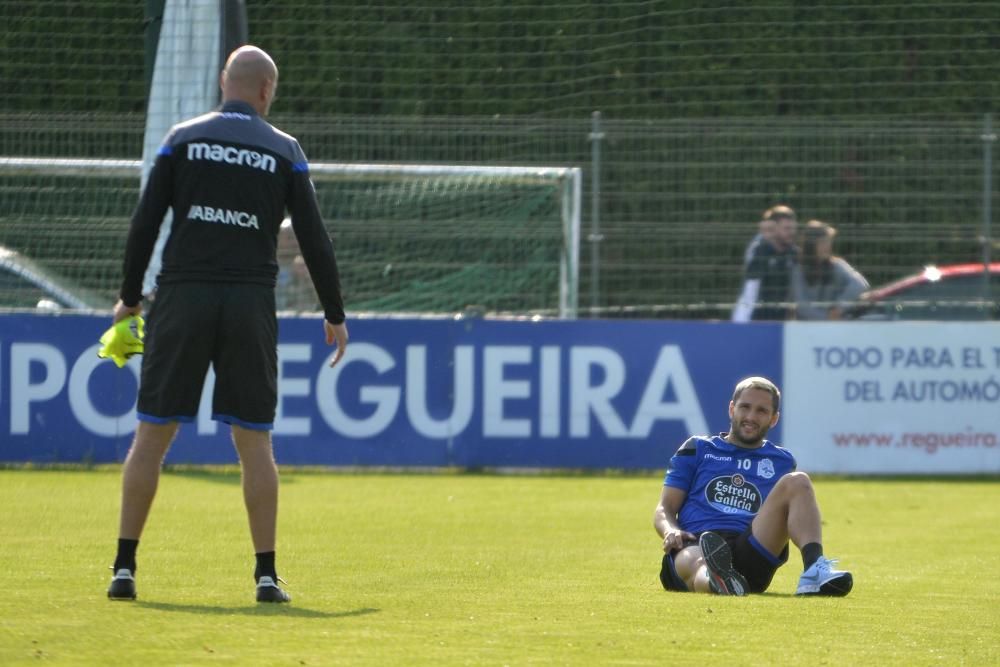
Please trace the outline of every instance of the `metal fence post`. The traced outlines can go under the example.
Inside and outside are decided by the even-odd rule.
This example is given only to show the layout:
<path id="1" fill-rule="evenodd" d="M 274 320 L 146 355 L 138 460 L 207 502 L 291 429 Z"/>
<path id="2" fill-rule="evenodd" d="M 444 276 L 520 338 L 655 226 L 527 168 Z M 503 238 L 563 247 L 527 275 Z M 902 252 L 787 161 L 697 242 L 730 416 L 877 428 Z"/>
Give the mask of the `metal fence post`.
<path id="1" fill-rule="evenodd" d="M 600 230 L 600 152 L 601 144 L 604 134 L 600 128 L 601 114 L 599 110 L 592 113 L 592 127 L 589 136 L 592 145 L 591 186 L 592 191 L 591 218 L 591 231 L 588 237 L 591 252 L 590 281 L 590 317 L 596 317 L 600 303 L 599 287 L 600 267 L 600 245 L 604 237 Z"/>
<path id="2" fill-rule="evenodd" d="M 992 123 L 992 114 L 987 112 L 984 116 L 984 125 L 981 137 L 983 144 L 983 179 L 982 202 L 982 260 L 984 265 L 983 282 L 983 299 L 990 299 L 990 275 L 989 266 L 991 262 L 992 238 L 991 224 L 992 184 L 992 148 L 997 139 L 997 135 L 993 132 Z"/>

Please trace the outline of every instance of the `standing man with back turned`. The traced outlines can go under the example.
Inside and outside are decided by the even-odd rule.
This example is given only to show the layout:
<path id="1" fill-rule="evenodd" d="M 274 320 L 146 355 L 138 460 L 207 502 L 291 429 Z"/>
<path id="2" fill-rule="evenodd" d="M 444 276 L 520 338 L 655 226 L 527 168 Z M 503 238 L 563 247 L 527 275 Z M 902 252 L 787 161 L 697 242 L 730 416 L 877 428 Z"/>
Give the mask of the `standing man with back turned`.
<path id="1" fill-rule="evenodd" d="M 124 465 L 119 539 L 109 599 L 135 599 L 136 548 L 157 488 L 161 465 L 180 423 L 195 420 L 207 369 L 216 370 L 212 419 L 230 424 L 242 471 L 242 487 L 256 559 L 256 599 L 260 602 L 287 602 L 291 597 L 279 587 L 275 564 L 278 477 L 270 438 L 277 402 L 277 323 L 275 309 L 276 249 L 278 230 L 287 210 L 324 312 L 325 343 L 337 345 L 331 366 L 340 361 L 349 341 L 333 247 L 321 218 L 306 159 L 297 141 L 264 121 L 274 97 L 279 73 L 271 57 L 259 48 L 245 45 L 231 54 L 220 77 L 222 108 L 172 127 L 161 147 L 129 229 L 120 299 L 114 309 L 114 322 L 141 313 L 141 282 L 167 208 L 173 208 L 173 228 L 165 247 L 155 300 L 150 310 L 138 398 L 138 429 Z"/>
<path id="2" fill-rule="evenodd" d="M 749 377 L 738 383 L 729 406 L 730 430 L 717 436 L 691 436 L 672 457 L 652 522 L 662 542 L 663 556 L 660 577 L 664 589 L 734 595 L 765 592 L 778 568 L 787 561 L 789 540 L 801 550 L 804 571 L 799 579 L 796 595 L 845 596 L 853 587 L 852 573 L 833 569 L 834 562 L 823 555 L 821 517 L 812 482 L 806 473 L 796 472 L 796 462 L 791 453 L 764 438 L 779 419 L 780 390 L 764 377 Z"/>

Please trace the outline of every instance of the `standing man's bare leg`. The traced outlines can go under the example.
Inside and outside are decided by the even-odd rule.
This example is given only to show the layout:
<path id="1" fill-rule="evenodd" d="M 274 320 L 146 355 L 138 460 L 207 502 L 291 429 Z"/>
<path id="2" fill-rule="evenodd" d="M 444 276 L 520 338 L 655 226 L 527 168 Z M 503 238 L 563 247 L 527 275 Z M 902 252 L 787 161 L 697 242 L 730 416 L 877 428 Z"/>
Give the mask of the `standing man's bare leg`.
<path id="1" fill-rule="evenodd" d="M 233 424 L 232 433 L 234 443 L 240 458 L 244 499 L 256 558 L 255 578 L 258 584 L 257 601 L 286 602 L 291 598 L 278 587 L 275 563 L 276 530 L 279 480 L 269 431 L 251 430 Z"/>
<path id="2" fill-rule="evenodd" d="M 241 462 L 243 495 L 248 517 L 252 541 L 256 552 L 274 551 L 276 542 L 276 528 L 279 480 L 269 432 L 252 430 L 233 425 L 232 429 L 233 439 Z"/>
<path id="3" fill-rule="evenodd" d="M 135 599 L 134 575 L 136 568 L 136 550 L 157 490 L 162 462 L 177 432 L 178 423 L 156 424 L 139 421 L 134 440 L 123 466 L 122 491 L 118 548 L 113 568 L 116 573 L 107 595 L 113 599 Z"/>
<path id="4" fill-rule="evenodd" d="M 175 421 L 164 425 L 139 421 L 135 437 L 123 467 L 122 497 L 119 538 L 139 540 L 157 490 L 162 463 L 177 431 L 178 425 Z"/>

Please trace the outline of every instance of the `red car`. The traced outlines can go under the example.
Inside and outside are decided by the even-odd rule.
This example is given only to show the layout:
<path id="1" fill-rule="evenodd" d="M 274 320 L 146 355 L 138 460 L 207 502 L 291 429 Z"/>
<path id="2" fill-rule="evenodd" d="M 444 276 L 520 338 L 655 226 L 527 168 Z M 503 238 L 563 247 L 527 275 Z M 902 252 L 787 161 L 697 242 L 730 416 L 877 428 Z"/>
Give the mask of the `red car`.
<path id="1" fill-rule="evenodd" d="M 868 291 L 861 296 L 862 305 L 854 312 L 855 318 L 868 320 L 1000 320 L 1000 263 L 994 261 L 987 266 L 982 263 L 974 263 L 939 266 L 928 266 L 921 272 Z"/>

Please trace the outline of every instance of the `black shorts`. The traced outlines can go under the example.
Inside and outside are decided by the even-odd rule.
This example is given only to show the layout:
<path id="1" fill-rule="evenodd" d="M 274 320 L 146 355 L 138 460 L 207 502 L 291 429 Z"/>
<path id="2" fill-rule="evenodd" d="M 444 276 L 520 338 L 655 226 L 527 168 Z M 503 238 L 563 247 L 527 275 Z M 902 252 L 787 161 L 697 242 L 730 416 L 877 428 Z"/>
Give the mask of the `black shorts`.
<path id="1" fill-rule="evenodd" d="M 216 376 L 212 405 L 212 419 L 256 430 L 273 429 L 277 397 L 277 324 L 273 289 L 267 286 L 236 283 L 180 283 L 163 285 L 158 290 L 148 317 L 138 401 L 139 420 L 155 423 L 192 422 L 197 415 L 206 374 L 211 365 Z"/>
<path id="2" fill-rule="evenodd" d="M 752 536 L 752 526 L 748 526 L 742 533 L 730 533 L 719 531 L 720 535 L 724 537 L 732 550 L 734 568 L 746 578 L 751 592 L 762 593 L 768 588 L 777 569 L 787 562 L 789 551 L 787 543 L 778 556 L 771 554 Z M 687 591 L 687 587 L 676 571 L 672 553 L 664 555 L 661 566 L 660 581 L 666 590 Z"/>

